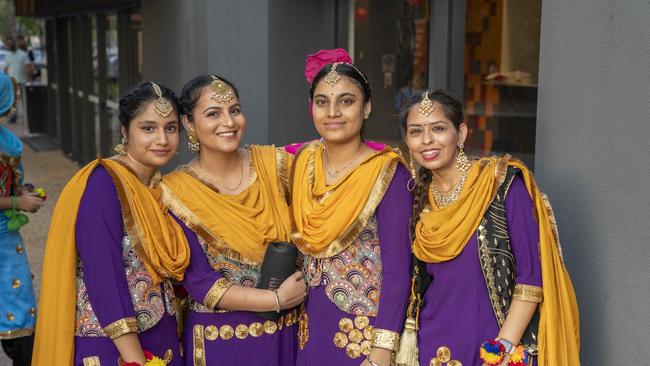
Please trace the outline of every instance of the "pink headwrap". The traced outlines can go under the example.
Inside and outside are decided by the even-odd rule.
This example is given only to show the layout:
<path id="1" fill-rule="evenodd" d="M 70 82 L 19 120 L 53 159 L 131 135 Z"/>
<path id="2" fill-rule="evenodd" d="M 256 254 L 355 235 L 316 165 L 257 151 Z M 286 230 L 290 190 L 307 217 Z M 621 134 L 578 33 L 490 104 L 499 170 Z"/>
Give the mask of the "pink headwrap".
<path id="1" fill-rule="evenodd" d="M 308 83 L 311 84 L 316 75 L 325 65 L 340 62 L 351 63 L 352 61 L 347 51 L 341 48 L 335 48 L 337 49 L 325 50 L 321 50 L 314 54 L 308 55 L 305 64 L 305 76 Z"/>
<path id="2" fill-rule="evenodd" d="M 351 63 L 352 61 L 347 51 L 341 48 L 335 48 L 337 49 L 325 50 L 326 49 L 320 50 L 317 53 L 308 55 L 305 64 L 305 76 L 308 83 L 312 84 L 314 78 L 325 65 L 340 62 Z M 309 113 L 311 118 L 312 110 L 312 101 L 310 98 L 309 103 Z"/>

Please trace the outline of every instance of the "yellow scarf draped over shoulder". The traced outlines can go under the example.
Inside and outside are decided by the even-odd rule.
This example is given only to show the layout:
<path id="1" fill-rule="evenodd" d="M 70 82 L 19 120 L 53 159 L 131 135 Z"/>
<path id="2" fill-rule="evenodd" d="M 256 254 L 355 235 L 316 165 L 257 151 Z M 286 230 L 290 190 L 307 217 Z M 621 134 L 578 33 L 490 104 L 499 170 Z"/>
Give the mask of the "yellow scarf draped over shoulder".
<path id="1" fill-rule="evenodd" d="M 375 212 L 393 178 L 397 165 L 400 161 L 400 155 L 387 146 L 383 150 L 374 152 L 368 156 L 353 170 L 334 184 L 327 186 L 322 157 L 324 148 L 322 142 L 314 141 L 300 150 L 297 155 L 293 174 L 292 211 L 295 227 L 292 239 L 302 253 L 318 258 L 328 258 L 347 248 L 361 232 Z"/>
<path id="2" fill-rule="evenodd" d="M 102 165 L 110 175 L 115 185 L 120 202 L 125 228 L 139 257 L 156 285 L 165 277 L 181 280 L 185 269 L 189 263 L 189 248 L 181 227 L 162 211 L 159 200 L 160 188 L 155 185 L 147 188 L 128 168 L 113 160 L 98 159 L 88 164 L 75 174 L 64 188 L 56 204 L 52 218 L 45 250 L 36 334 L 32 365 L 37 366 L 62 365 L 72 365 L 74 357 L 74 340 L 76 309 L 76 279 L 77 257 L 75 234 L 76 220 L 80 203 L 86 188 L 88 178 L 98 165 Z"/>
<path id="3" fill-rule="evenodd" d="M 523 163 L 506 155 L 502 158 L 492 157 L 480 159 L 472 165 L 464 187 L 458 200 L 452 205 L 442 208 L 437 208 L 429 190 L 430 211 L 422 212 L 416 227 L 416 236 L 413 246 L 413 252 L 420 260 L 431 263 L 439 263 L 453 259 L 460 253 L 476 230 L 488 207 L 496 195 L 497 190 L 504 181 L 508 167 L 512 166 L 519 170 L 534 204 L 534 214 L 539 226 L 539 249 L 542 273 L 543 293 L 543 301 L 540 305 L 540 318 L 538 338 L 538 365 L 543 366 L 570 366 L 579 365 L 579 349 L 580 345 L 578 308 L 575 293 L 567 271 L 564 265 L 554 214 L 546 197 L 537 187 L 532 173 Z"/>
<path id="4" fill-rule="evenodd" d="M 183 167 L 163 177 L 163 203 L 190 228 L 208 243 L 208 251 L 214 254 L 222 254 L 246 264 L 260 264 L 263 260 L 267 245 L 272 242 L 289 240 L 291 231 L 291 222 L 287 200 L 289 174 L 292 158 L 289 154 L 272 146 L 251 145 L 247 147 L 250 152 L 255 176 L 250 186 L 238 194 L 232 195 L 222 194 L 208 182 L 187 167 Z"/>

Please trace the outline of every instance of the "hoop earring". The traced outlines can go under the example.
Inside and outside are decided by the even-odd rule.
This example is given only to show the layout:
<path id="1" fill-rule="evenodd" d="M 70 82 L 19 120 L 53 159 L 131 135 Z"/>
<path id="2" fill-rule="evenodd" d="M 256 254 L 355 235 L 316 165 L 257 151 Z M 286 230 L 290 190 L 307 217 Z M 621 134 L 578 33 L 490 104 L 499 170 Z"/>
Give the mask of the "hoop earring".
<path id="1" fill-rule="evenodd" d="M 194 131 L 188 131 L 187 133 L 188 143 L 188 147 L 190 151 L 196 153 L 200 151 L 200 143 Z"/>
<path id="2" fill-rule="evenodd" d="M 409 155 L 409 168 L 411 177 L 407 182 L 407 189 L 410 193 L 414 190 L 415 186 L 415 180 L 417 177 L 412 155 Z"/>
<path id="3" fill-rule="evenodd" d="M 461 144 L 458 146 L 459 150 L 456 157 L 456 167 L 461 173 L 466 174 L 469 169 L 471 165 L 468 155 L 464 152 L 464 144 Z"/>
<path id="4" fill-rule="evenodd" d="M 122 142 L 118 144 L 114 147 L 114 151 L 121 155 L 126 155 L 127 153 L 127 148 L 128 142 L 126 136 L 122 136 L 121 141 Z"/>

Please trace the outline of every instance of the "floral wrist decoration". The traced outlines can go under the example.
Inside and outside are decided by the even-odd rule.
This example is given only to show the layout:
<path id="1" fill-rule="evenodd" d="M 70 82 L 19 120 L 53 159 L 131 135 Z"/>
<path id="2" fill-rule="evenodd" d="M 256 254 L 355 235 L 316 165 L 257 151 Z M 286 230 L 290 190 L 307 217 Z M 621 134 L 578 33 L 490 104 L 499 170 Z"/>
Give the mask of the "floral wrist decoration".
<path id="1" fill-rule="evenodd" d="M 135 362 L 123 362 L 121 356 L 119 359 L 119 365 L 124 366 L 166 366 L 167 362 L 164 360 L 158 357 L 154 356 L 151 352 L 144 350 L 144 353 L 146 361 L 144 365 L 139 364 L 141 363 Z"/>
<path id="2" fill-rule="evenodd" d="M 505 354 L 505 346 L 497 340 L 488 340 L 481 345 L 480 352 L 480 357 L 486 365 L 492 366 L 499 365 L 503 361 Z"/>
<path id="3" fill-rule="evenodd" d="M 515 351 L 510 357 L 508 364 L 508 366 L 527 366 L 529 363 L 529 355 L 525 350 L 523 346 L 519 345 L 517 345 Z"/>

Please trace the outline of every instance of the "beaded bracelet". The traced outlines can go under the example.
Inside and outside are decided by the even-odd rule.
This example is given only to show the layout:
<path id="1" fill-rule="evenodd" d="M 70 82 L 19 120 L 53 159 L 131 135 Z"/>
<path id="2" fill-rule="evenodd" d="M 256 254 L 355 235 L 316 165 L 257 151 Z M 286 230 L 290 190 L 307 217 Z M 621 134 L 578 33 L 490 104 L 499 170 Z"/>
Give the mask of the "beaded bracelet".
<path id="1" fill-rule="evenodd" d="M 489 340 L 484 342 L 481 346 L 480 351 L 480 357 L 486 365 L 491 366 L 495 366 L 500 364 L 503 360 L 505 356 L 505 346 L 496 340 Z"/>

